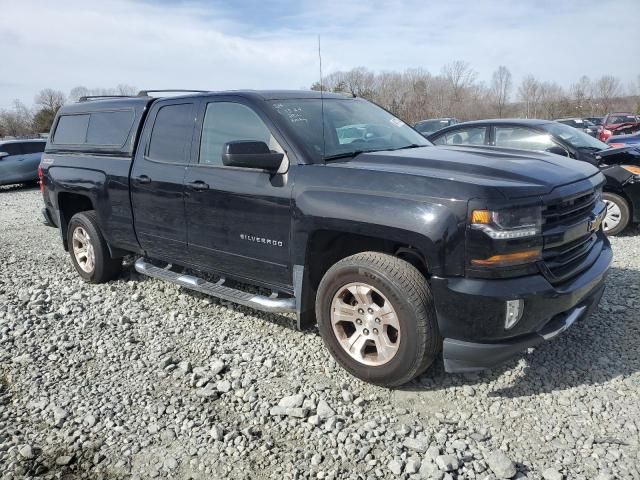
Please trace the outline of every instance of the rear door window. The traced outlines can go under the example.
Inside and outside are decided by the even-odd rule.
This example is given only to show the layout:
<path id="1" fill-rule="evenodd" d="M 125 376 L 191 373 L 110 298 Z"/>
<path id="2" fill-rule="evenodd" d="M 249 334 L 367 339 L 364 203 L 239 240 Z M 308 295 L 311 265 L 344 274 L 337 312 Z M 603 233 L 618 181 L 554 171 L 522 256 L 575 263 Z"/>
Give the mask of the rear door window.
<path id="1" fill-rule="evenodd" d="M 495 126 L 495 146 L 510 148 L 541 151 L 544 151 L 557 145 L 553 141 L 550 134 L 528 128 L 513 126 Z"/>
<path id="2" fill-rule="evenodd" d="M 59 118 L 57 126 L 54 135 L 53 143 L 55 144 L 72 145 L 85 143 L 90 116 L 89 114 L 81 114 L 79 115 L 64 115 Z"/>
<path id="3" fill-rule="evenodd" d="M 158 110 L 152 130 L 147 153 L 147 157 L 152 160 L 163 162 L 176 163 L 183 163 L 187 161 L 194 128 L 193 103 L 184 103 L 180 104 L 172 104 L 163 106 Z"/>
<path id="4" fill-rule="evenodd" d="M 436 138 L 433 143 L 437 145 L 484 145 L 487 131 L 487 127 L 469 127 L 467 128 L 460 128 L 446 133 Z"/>
<path id="5" fill-rule="evenodd" d="M 134 114 L 130 109 L 125 111 L 108 111 L 91 113 L 87 135 L 87 143 L 91 145 L 106 146 L 123 146 L 128 137 L 134 120 Z"/>

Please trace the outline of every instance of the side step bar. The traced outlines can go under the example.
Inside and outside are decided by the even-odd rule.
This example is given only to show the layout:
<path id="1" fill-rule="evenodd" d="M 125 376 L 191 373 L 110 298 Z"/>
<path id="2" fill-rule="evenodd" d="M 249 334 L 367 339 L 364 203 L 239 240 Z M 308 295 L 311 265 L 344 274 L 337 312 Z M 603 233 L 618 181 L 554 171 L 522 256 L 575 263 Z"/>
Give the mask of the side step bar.
<path id="1" fill-rule="evenodd" d="M 166 268 L 160 268 L 148 262 L 143 258 L 139 258 L 135 263 L 135 270 L 141 274 L 167 281 L 209 295 L 228 301 L 247 306 L 263 311 L 277 313 L 296 313 L 296 300 L 294 297 L 288 298 L 278 298 L 274 295 L 269 297 L 250 293 L 224 286 L 224 278 L 215 283 L 207 281 L 198 277 L 177 273 L 170 270 L 170 265 Z"/>

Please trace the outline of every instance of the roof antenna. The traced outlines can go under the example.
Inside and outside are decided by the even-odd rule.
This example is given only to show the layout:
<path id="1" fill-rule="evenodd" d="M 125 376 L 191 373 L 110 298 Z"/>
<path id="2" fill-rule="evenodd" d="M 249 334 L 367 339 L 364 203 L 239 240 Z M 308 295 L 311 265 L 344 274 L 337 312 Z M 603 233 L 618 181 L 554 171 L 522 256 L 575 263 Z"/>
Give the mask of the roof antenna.
<path id="1" fill-rule="evenodd" d="M 318 52 L 319 62 L 320 86 L 321 108 L 322 131 L 323 149 L 323 161 L 326 156 L 326 149 L 325 130 L 324 107 L 324 98 L 323 94 L 324 88 L 323 82 L 322 65 L 321 46 L 321 42 L 320 35 L 318 35 Z"/>

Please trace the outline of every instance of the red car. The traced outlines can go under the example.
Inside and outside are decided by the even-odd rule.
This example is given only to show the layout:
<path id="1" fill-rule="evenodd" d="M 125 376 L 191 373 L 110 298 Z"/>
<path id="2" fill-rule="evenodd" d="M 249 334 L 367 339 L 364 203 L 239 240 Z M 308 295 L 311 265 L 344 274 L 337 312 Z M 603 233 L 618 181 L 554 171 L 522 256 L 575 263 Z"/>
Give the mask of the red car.
<path id="1" fill-rule="evenodd" d="M 613 135 L 619 135 L 635 133 L 636 131 L 640 131 L 640 123 L 636 115 L 629 113 L 610 113 L 604 117 L 601 125 L 598 129 L 597 138 L 604 142 Z"/>

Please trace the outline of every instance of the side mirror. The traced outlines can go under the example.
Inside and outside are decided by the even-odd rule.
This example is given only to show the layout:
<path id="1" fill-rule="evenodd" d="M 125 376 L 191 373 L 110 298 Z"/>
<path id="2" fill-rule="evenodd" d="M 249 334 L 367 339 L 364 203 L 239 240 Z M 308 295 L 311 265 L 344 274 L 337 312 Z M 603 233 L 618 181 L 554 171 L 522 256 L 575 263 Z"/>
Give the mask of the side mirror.
<path id="1" fill-rule="evenodd" d="M 229 166 L 246 168 L 261 169 L 276 173 L 280 166 L 284 157 L 283 153 L 272 153 L 266 143 L 261 141 L 246 141 L 234 141 L 225 143 L 222 158 L 224 166 Z"/>
<path id="2" fill-rule="evenodd" d="M 559 155 L 561 156 L 570 157 L 569 153 L 565 148 L 556 145 L 546 149 L 547 152 Z"/>
<path id="3" fill-rule="evenodd" d="M 5 152 L 0 152 L 0 160 L 4 159 L 5 157 L 9 156 L 9 153 Z"/>

